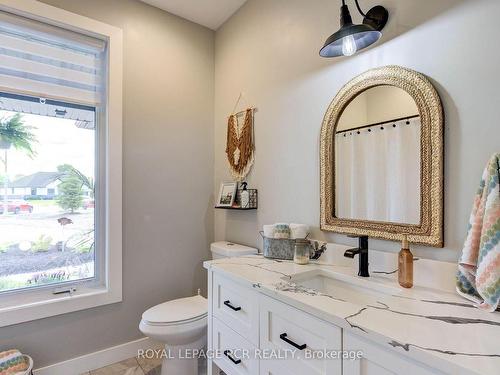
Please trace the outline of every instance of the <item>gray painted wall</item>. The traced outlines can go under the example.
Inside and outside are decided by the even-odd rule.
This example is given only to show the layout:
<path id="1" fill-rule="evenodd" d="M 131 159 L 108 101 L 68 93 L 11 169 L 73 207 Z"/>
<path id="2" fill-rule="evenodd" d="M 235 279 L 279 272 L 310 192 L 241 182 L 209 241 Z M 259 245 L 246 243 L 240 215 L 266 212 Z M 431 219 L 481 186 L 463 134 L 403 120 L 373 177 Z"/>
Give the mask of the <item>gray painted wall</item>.
<path id="1" fill-rule="evenodd" d="M 323 0 L 249 0 L 216 34 L 215 157 L 215 192 L 220 181 L 229 178 L 225 153 L 226 120 L 241 90 L 247 94 L 243 106 L 255 105 L 258 109 L 255 122 L 256 148 L 256 162 L 249 178 L 249 186 L 259 188 L 259 210 L 244 212 L 217 211 L 215 215 L 215 239 L 227 239 L 253 246 L 262 246 L 258 232 L 263 224 L 278 222 L 302 222 L 314 226 L 313 237 L 354 245 L 355 241 L 344 236 L 320 232 L 319 227 L 319 132 L 325 111 L 338 90 L 353 77 L 371 68 L 392 64 L 405 66 L 423 73 L 433 81 L 443 100 L 446 118 L 445 153 L 445 249 L 415 247 L 416 254 L 426 258 L 456 261 L 464 239 L 473 197 L 485 164 L 492 153 L 499 150 L 500 133 L 498 104 L 500 100 L 498 84 L 499 51 L 491 45 L 488 35 L 497 35 L 496 24 L 485 21 L 500 12 L 500 2 L 496 0 L 465 1 L 451 0 L 436 1 L 426 0 L 365 0 L 360 2 L 365 10 L 379 2 L 389 8 L 391 17 L 383 38 L 375 47 L 349 58 L 328 60 L 318 57 L 318 51 L 327 37 L 338 29 L 339 1 Z M 380 250 L 395 251 L 401 247 L 397 243 L 373 240 L 370 247 Z M 353 5 L 350 12 L 360 21 Z"/>
<path id="2" fill-rule="evenodd" d="M 119 27 L 124 30 L 124 145 L 123 149 L 124 177 L 124 216 L 123 283 L 124 299 L 122 303 L 54 317 L 0 329 L 0 348 L 17 347 L 33 356 L 38 367 L 64 360 L 142 337 L 137 326 L 142 313 L 146 308 L 170 299 L 194 294 L 198 287 L 205 288 L 206 274 L 202 268 L 202 261 L 209 257 L 209 245 L 213 236 L 212 192 L 213 182 L 214 35 L 212 31 L 136 1 L 124 0 L 46 0 L 51 4 Z"/>
<path id="3" fill-rule="evenodd" d="M 490 48 L 486 35 L 497 35 L 495 25 L 484 21 L 500 11 L 500 3 L 495 0 L 463 1 L 379 0 L 391 10 L 391 19 L 381 44 L 349 59 L 327 60 L 318 58 L 318 50 L 327 36 L 337 29 L 338 3 L 330 0 L 251 0 L 216 33 L 216 60 L 214 65 L 213 32 L 138 2 L 130 0 L 43 0 L 48 3 L 124 28 L 125 39 L 124 120 L 124 303 L 74 313 L 0 329 L 0 347 L 12 346 L 33 354 L 39 367 L 141 337 L 137 325 L 144 308 L 165 300 L 188 295 L 206 281 L 200 262 L 209 256 L 208 246 L 213 236 L 212 196 L 220 181 L 229 177 L 224 154 L 226 120 L 240 91 L 246 93 L 242 106 L 256 105 L 256 163 L 249 179 L 251 185 L 259 188 L 259 211 L 229 212 L 216 209 L 215 220 L 216 237 L 260 247 L 258 231 L 262 224 L 283 221 L 305 222 L 315 227 L 312 236 L 342 243 L 354 243 L 343 236 L 319 232 L 319 130 L 324 112 L 338 89 L 352 77 L 372 67 L 396 63 L 420 71 L 432 79 L 443 99 L 446 115 L 446 249 L 418 247 L 415 252 L 423 257 L 455 261 L 460 250 L 473 197 L 483 166 L 490 154 L 499 148 L 497 69 L 500 64 L 500 52 Z M 385 241 L 372 241 L 372 247 L 395 252 L 399 245 Z M 367 1 L 362 3 L 366 9 L 377 1 Z M 214 68 L 215 74 L 215 115 L 214 110 Z M 476 44 L 477 51 L 467 50 Z M 215 150 L 215 180 L 213 171 Z"/>

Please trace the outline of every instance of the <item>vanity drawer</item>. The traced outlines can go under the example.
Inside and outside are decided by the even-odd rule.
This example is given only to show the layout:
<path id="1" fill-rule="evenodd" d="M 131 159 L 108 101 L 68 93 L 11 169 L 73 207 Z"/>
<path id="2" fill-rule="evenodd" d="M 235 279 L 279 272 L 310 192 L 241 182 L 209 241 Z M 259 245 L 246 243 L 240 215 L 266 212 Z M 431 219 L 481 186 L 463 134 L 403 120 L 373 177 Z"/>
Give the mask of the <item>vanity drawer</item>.
<path id="1" fill-rule="evenodd" d="M 259 316 L 258 295 L 255 291 L 236 282 L 214 273 L 213 280 L 213 299 L 212 303 L 213 315 L 230 327 L 253 344 L 258 346 L 259 340 Z"/>
<path id="2" fill-rule="evenodd" d="M 314 317 L 295 308 L 265 296 L 260 295 L 260 349 L 280 350 L 284 355 L 293 351 L 294 355 L 293 359 L 277 361 L 279 367 L 285 369 L 288 373 L 298 375 L 340 375 L 342 370 L 342 359 L 307 358 L 307 354 L 313 352 L 338 351 L 342 350 L 342 329 Z"/>
<path id="3" fill-rule="evenodd" d="M 259 375 L 259 362 L 256 358 L 255 353 L 255 348 L 253 345 L 216 318 L 212 318 L 213 329 L 212 348 L 219 353 L 214 361 L 217 366 L 228 375 Z"/>

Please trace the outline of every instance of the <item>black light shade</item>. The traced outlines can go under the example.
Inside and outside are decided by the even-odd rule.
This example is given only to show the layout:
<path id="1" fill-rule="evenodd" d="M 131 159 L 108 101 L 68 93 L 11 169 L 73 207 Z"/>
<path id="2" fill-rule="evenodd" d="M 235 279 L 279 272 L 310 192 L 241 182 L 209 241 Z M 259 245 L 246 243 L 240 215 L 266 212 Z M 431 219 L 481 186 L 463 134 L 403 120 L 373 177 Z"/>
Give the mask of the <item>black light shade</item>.
<path id="1" fill-rule="evenodd" d="M 325 44 L 320 51 L 320 56 L 325 57 L 336 57 L 344 55 L 343 51 L 344 37 L 353 36 L 356 47 L 356 51 L 358 51 L 369 46 L 379 40 L 382 35 L 382 33 L 365 24 L 361 24 L 359 25 L 351 25 L 342 27 L 340 30 L 333 34 L 326 40 Z"/>
<path id="2" fill-rule="evenodd" d="M 341 8 L 341 16 L 340 20 L 341 28 L 327 39 L 320 51 L 320 56 L 325 57 L 336 57 L 344 55 L 351 55 L 358 51 L 367 47 L 379 40 L 383 34 L 379 31 L 386 25 L 388 14 L 385 8 L 379 6 L 372 8 L 363 22 L 363 24 L 353 24 L 351 16 L 347 5 L 343 4 Z M 376 16 L 377 19 L 371 17 Z"/>

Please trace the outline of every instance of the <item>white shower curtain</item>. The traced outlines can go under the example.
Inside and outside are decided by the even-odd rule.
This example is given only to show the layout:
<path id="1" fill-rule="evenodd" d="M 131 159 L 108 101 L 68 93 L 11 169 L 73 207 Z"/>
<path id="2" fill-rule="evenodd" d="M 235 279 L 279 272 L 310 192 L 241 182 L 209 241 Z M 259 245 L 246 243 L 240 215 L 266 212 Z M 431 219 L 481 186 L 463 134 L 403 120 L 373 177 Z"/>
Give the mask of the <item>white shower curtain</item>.
<path id="1" fill-rule="evenodd" d="M 420 117 L 409 120 L 405 120 L 359 130 L 360 134 L 355 130 L 335 135 L 336 207 L 336 217 L 345 218 L 416 224 L 420 224 Z"/>

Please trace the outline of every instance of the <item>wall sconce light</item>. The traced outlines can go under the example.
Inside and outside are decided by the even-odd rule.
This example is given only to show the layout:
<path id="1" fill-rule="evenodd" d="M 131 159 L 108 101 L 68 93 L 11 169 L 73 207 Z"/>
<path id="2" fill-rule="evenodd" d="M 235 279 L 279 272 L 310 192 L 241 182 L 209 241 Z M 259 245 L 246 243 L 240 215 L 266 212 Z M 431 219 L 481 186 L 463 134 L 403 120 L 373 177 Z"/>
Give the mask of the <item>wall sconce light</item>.
<path id="1" fill-rule="evenodd" d="M 381 31 L 387 23 L 389 15 L 386 8 L 379 5 L 372 8 L 365 14 L 361 9 L 359 5 L 358 0 L 354 0 L 358 11 L 364 18 L 362 24 L 353 24 L 349 9 L 344 0 L 342 0 L 340 23 L 340 29 L 329 37 L 320 51 L 320 56 L 325 57 L 350 56 L 355 54 L 356 52 L 369 46 L 379 40 L 382 35 Z"/>

